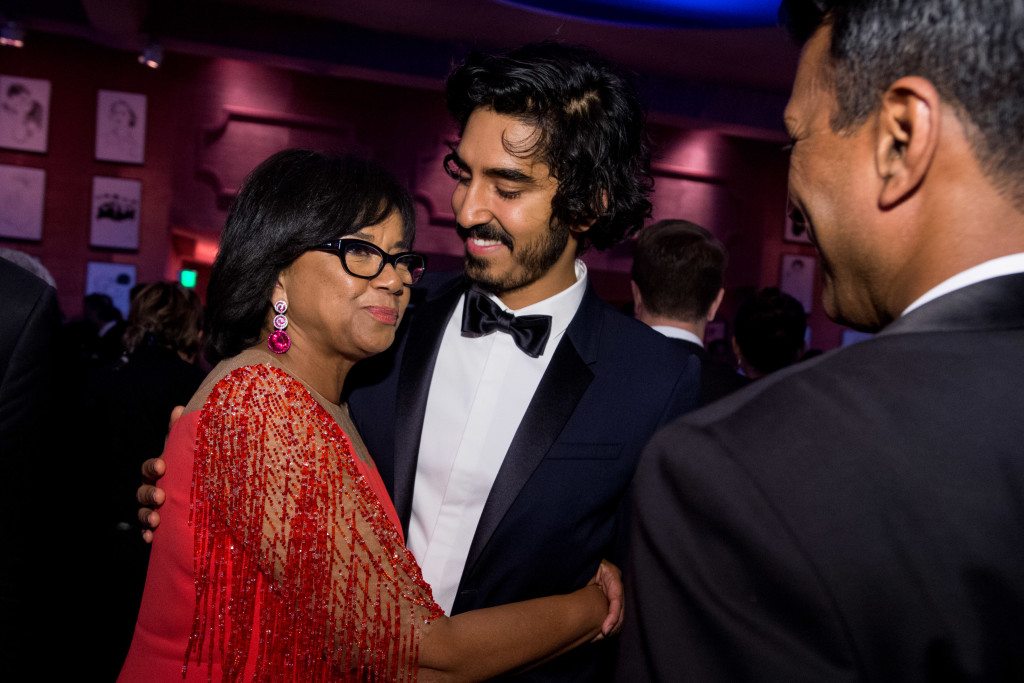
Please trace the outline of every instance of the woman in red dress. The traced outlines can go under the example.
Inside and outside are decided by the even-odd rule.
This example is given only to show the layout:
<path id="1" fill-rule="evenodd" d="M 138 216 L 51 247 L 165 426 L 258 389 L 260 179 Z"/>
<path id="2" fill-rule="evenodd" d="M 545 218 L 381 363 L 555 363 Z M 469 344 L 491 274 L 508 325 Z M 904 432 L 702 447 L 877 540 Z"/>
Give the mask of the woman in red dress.
<path id="1" fill-rule="evenodd" d="M 167 462 L 165 520 L 154 542 L 143 603 L 121 681 L 242 680 L 384 680 L 480 679 L 530 664 L 601 636 L 609 607 L 604 591 L 620 591 L 616 571 L 603 566 L 594 582 L 573 593 L 445 617 L 405 545 L 397 516 L 374 466 L 338 397 L 352 364 L 389 347 L 409 299 L 409 288 L 422 274 L 426 259 L 411 250 L 414 213 L 408 194 L 388 174 L 369 162 L 292 149 L 269 158 L 250 175 L 229 217 L 209 286 L 207 315 L 211 353 L 221 359 L 173 427 L 164 453 Z"/>

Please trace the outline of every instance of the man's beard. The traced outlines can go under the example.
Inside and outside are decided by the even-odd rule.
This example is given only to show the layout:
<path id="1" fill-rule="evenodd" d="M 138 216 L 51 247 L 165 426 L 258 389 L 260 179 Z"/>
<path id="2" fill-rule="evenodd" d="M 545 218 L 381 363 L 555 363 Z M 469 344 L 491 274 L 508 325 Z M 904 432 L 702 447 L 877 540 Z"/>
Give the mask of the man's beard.
<path id="1" fill-rule="evenodd" d="M 483 289 L 498 295 L 526 287 L 544 276 L 557 262 L 564 252 L 570 233 L 569 228 L 554 220 L 548 230 L 531 243 L 517 245 L 513 239 L 504 229 L 494 224 L 484 224 L 468 228 L 456 227 L 463 239 L 476 238 L 499 241 L 508 248 L 516 267 L 509 272 L 500 275 L 489 272 L 487 259 L 479 258 L 467 252 L 465 256 L 465 272 L 470 279 Z"/>

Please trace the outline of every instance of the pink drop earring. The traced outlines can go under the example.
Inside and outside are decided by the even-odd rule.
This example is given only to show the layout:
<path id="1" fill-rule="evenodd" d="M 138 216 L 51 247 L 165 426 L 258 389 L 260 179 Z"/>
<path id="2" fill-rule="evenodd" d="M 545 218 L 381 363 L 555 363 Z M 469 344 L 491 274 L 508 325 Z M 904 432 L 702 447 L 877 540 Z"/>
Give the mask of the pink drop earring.
<path id="1" fill-rule="evenodd" d="M 283 354 L 288 351 L 291 346 L 291 340 L 289 335 L 284 331 L 288 324 L 288 320 L 285 314 L 287 310 L 288 306 L 286 301 L 282 299 L 275 302 L 273 307 L 277 314 L 273 320 L 273 325 L 275 329 L 269 336 L 268 341 L 268 346 L 271 351 L 276 354 Z"/>

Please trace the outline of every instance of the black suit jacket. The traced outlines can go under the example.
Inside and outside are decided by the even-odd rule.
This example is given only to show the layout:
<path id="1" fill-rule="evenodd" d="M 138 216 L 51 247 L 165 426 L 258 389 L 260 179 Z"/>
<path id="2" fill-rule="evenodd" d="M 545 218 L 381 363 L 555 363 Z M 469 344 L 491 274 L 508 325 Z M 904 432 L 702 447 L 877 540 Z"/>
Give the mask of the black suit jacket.
<path id="1" fill-rule="evenodd" d="M 42 578 L 52 576 L 60 544 L 54 543 L 51 535 L 56 526 L 46 515 L 51 507 L 39 496 L 56 462 L 51 456 L 49 439 L 60 420 L 47 402 L 51 397 L 52 347 L 59 319 L 55 290 L 39 278 L 5 259 L 0 258 L 0 294 L 3 300 L 3 322 L 0 326 L 0 670 L 11 674 L 27 663 L 37 667 L 43 640 L 37 618 L 48 619 L 53 615 L 43 599 L 57 591 L 59 585 L 48 585 Z M 25 649 L 38 646 L 39 651 Z"/>
<path id="2" fill-rule="evenodd" d="M 602 557 L 617 557 L 616 540 L 625 536 L 621 503 L 631 482 L 642 447 L 659 426 L 697 405 L 698 363 L 695 357 L 643 325 L 613 310 L 589 290 L 558 346 L 510 446 L 481 515 L 452 613 L 570 591 L 588 582 Z M 463 276 L 445 283 L 411 308 L 393 350 L 362 365 L 349 381 L 356 386 L 348 398 L 352 414 L 390 492 L 404 527 L 408 527 L 426 400 L 444 328 L 469 283 Z M 578 663 L 553 676 L 573 678 L 581 673 Z"/>
<path id="3" fill-rule="evenodd" d="M 681 345 L 700 359 L 701 368 L 700 387 L 700 405 L 705 405 L 715 401 L 749 384 L 750 380 L 729 367 L 714 362 L 708 358 L 706 351 L 702 346 L 691 341 L 677 338 L 670 338 L 677 344 Z"/>
<path id="4" fill-rule="evenodd" d="M 627 574 L 627 615 L 619 672 L 621 680 L 779 681 L 900 680 L 1024 680 L 1024 274 L 988 280 L 941 297 L 899 319 L 873 339 L 776 373 L 725 399 L 670 425 L 652 440 L 635 481 L 638 491 L 630 570 Z"/>

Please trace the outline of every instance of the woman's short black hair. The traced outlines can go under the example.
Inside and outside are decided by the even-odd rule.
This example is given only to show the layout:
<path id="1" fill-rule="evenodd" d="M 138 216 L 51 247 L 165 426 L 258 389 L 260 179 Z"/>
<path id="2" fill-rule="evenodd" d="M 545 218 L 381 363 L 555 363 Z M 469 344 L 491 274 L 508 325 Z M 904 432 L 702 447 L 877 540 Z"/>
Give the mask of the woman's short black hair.
<path id="1" fill-rule="evenodd" d="M 391 174 L 373 162 L 354 157 L 295 149 L 279 152 L 261 163 L 247 178 L 228 216 L 207 293 L 207 357 L 213 362 L 235 355 L 258 341 L 271 307 L 271 298 L 278 274 L 297 258 L 318 245 L 380 222 L 395 212 L 400 217 L 406 242 L 411 245 L 415 231 L 415 213 L 410 195 Z"/>
<path id="2" fill-rule="evenodd" d="M 472 112 L 481 106 L 537 126 L 541 133 L 536 146 L 524 153 L 540 155 L 559 183 L 552 204 L 552 218 L 567 226 L 593 224 L 582 236 L 581 249 L 592 243 L 598 250 L 608 248 L 639 229 L 652 208 L 648 197 L 654 184 L 650 174 L 650 153 L 644 131 L 644 115 L 634 89 L 625 76 L 588 48 L 545 42 L 526 45 L 503 55 L 473 54 L 447 78 L 447 105 L 462 132 Z"/>

